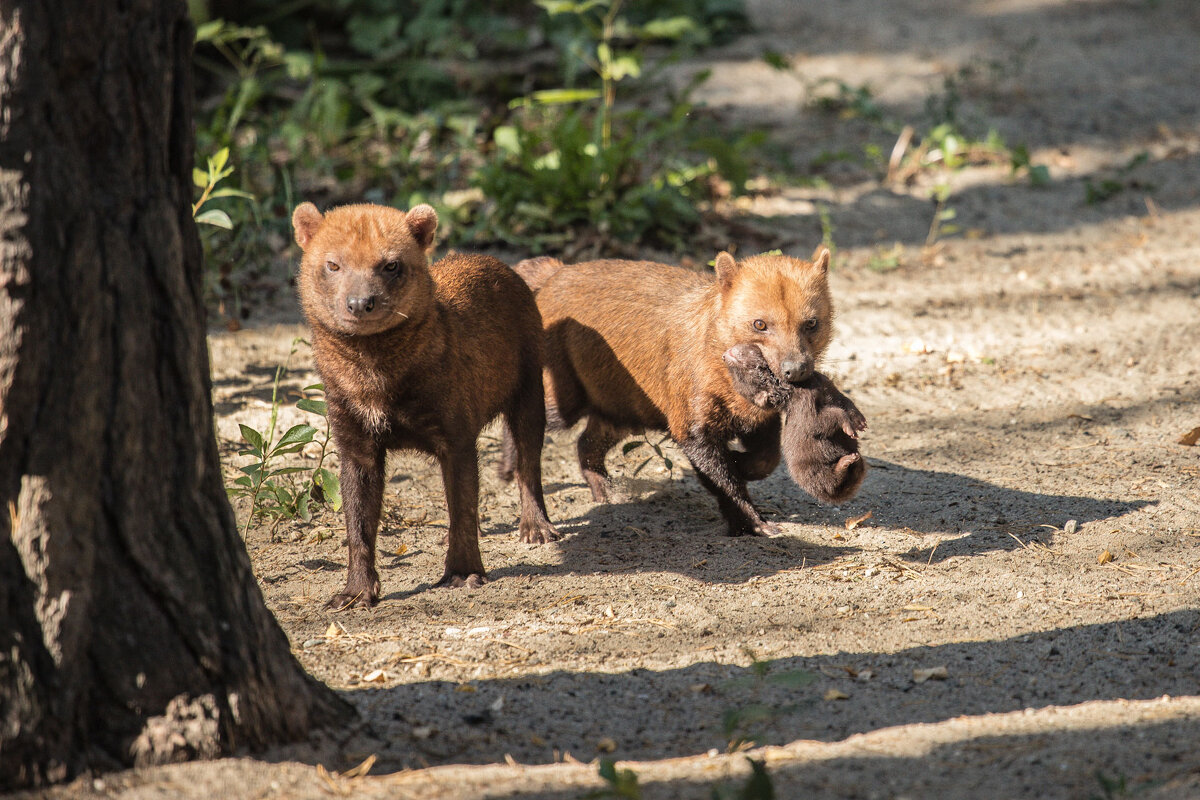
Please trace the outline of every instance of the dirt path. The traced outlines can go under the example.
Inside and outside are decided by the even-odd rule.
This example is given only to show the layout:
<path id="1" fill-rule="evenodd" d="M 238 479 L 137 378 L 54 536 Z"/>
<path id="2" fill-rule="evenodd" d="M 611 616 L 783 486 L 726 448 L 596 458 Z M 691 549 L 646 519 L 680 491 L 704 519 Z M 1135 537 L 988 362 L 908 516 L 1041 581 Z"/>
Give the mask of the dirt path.
<path id="1" fill-rule="evenodd" d="M 779 232 L 788 250 L 806 255 L 822 237 L 821 209 L 838 250 L 833 281 L 840 319 L 827 367 L 872 423 L 862 445 L 872 468 L 858 498 L 841 508 L 821 507 L 801 494 L 781 470 L 751 491 L 786 532 L 776 539 L 725 539 L 714 504 L 688 471 L 669 477 L 656 459 L 635 475 L 637 451 L 612 471 L 624 480 L 626 502 L 596 507 L 573 466 L 573 436 L 555 433 L 545 455 L 547 500 L 565 540 L 544 548 L 515 542 L 516 492 L 492 477 L 496 440 L 484 440 L 483 555 L 493 580 L 477 592 L 432 590 L 443 560 L 444 507 L 437 472 L 417 457 L 392 461 L 381 540 L 384 601 L 372 612 L 328 613 L 320 605 L 345 579 L 339 520 L 253 531 L 248 544 L 265 593 L 305 666 L 360 707 L 363 724 L 332 739 L 251 759 L 130 772 L 70 788 L 81 796 L 270 796 L 577 797 L 601 785 L 592 758 L 631 760 L 647 797 L 710 797 L 712 786 L 741 786 L 747 762 L 725 751 L 740 736 L 760 742 L 779 797 L 1123 797 L 1117 782 L 1156 798 L 1200 796 L 1200 452 L 1176 441 L 1200 423 L 1200 9 L 1192 2 L 922 2 L 750 2 L 762 31 L 714 55 L 707 99 L 741 124 L 765 126 L 799 170 L 818 161 L 823 182 L 742 202 L 749 219 Z M 1049 185 L 1036 187 L 1003 162 L 882 183 L 857 155 L 874 143 L 885 161 L 897 136 L 888 124 L 917 120 L 929 96 L 946 100 L 949 77 L 964 126 L 982 120 L 1049 169 Z M 263 427 L 273 373 L 302 329 L 293 321 L 211 337 L 220 437 L 233 441 L 240 421 Z M 925 251 L 936 183 L 945 182 L 960 231 Z M 804 106 L 817 92 L 843 101 L 866 83 L 876 112 L 853 118 Z M 325 779 L 312 764 L 342 771 L 374 755 L 373 778 Z M 288 387 L 314 382 L 301 347 Z M 766 48 L 787 56 L 795 71 L 777 72 L 759 58 Z M 1112 197 L 1087 204 L 1087 183 Z"/>

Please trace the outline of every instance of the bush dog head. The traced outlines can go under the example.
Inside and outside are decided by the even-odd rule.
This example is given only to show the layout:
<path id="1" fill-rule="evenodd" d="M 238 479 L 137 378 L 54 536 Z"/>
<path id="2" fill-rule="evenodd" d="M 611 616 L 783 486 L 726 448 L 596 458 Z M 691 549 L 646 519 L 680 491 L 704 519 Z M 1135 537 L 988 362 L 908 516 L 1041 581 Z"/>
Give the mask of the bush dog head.
<path id="1" fill-rule="evenodd" d="M 716 277 L 721 296 L 719 310 L 723 322 L 716 328 L 723 337 L 720 350 L 739 344 L 753 344 L 758 346 L 771 371 L 790 384 L 798 385 L 810 377 L 832 338 L 833 305 L 827 281 L 830 256 L 829 249 L 819 246 L 811 262 L 783 255 L 768 254 L 752 256 L 738 263 L 728 252 L 719 253 L 715 262 Z"/>
<path id="2" fill-rule="evenodd" d="M 407 212 L 379 206 L 349 205 L 332 209 L 323 215 L 312 203 L 304 202 L 293 211 L 294 238 L 303 251 L 298 286 L 300 298 L 310 324 L 344 336 L 373 335 L 391 329 L 429 306 L 433 291 L 428 261 L 438 223 L 436 212 L 429 205 L 418 205 Z"/>

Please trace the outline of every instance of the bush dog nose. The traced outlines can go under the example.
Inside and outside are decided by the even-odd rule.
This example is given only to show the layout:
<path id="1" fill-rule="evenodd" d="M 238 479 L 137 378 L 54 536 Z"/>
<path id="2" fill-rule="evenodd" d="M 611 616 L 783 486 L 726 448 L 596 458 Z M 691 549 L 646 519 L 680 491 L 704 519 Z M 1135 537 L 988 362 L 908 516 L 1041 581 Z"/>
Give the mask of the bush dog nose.
<path id="1" fill-rule="evenodd" d="M 348 310 L 355 315 L 359 315 L 371 312 L 374 307 L 376 299 L 374 295 L 359 297 L 350 297 L 347 301 Z"/>
<path id="2" fill-rule="evenodd" d="M 802 360 L 788 360 L 784 361 L 780 364 L 782 376 L 788 383 L 795 384 L 801 383 L 808 379 L 813 373 L 813 364 L 809 359 Z"/>

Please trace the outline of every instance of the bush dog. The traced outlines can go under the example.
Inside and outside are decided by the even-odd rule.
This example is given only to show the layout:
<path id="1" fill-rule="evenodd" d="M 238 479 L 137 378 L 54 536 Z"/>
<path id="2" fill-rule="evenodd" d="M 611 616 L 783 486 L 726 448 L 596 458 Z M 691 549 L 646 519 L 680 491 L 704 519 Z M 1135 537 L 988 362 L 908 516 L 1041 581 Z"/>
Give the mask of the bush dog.
<path id="1" fill-rule="evenodd" d="M 724 355 L 735 389 L 758 407 L 777 408 L 786 414 L 781 447 L 789 472 L 796 484 L 817 499 L 830 504 L 844 503 L 855 495 L 866 474 L 866 463 L 858 451 L 858 434 L 867 428 L 866 419 L 852 401 L 838 390 L 826 376 L 816 373 L 798 385 L 787 384 L 771 372 L 760 350 L 755 345 L 741 344 L 729 349 Z"/>
<path id="2" fill-rule="evenodd" d="M 298 282 L 300 301 L 312 331 L 315 362 L 325 387 L 329 419 L 341 462 L 340 477 L 347 531 L 348 575 L 346 587 L 329 601 L 329 607 L 370 606 L 378 602 L 380 585 L 375 563 L 375 541 L 380 520 L 386 451 L 406 448 L 435 456 L 441 466 L 449 517 L 448 550 L 441 585 L 478 585 L 486 579 L 478 542 L 478 474 L 476 440 L 481 429 L 499 414 L 512 438 L 520 487 L 520 538 L 526 542 L 546 542 L 559 538 L 547 515 L 542 491 L 540 459 L 545 423 L 541 368 L 542 323 L 531 290 L 509 267 L 492 257 L 451 253 L 432 265 L 429 258 L 438 220 L 430 205 L 418 205 L 407 212 L 368 204 L 337 207 L 323 215 L 312 203 L 301 203 L 292 214 L 295 238 L 303 252 Z"/>
<path id="3" fill-rule="evenodd" d="M 585 416 L 588 421 L 576 447 L 582 474 L 598 503 L 608 500 L 608 476 L 604 463 L 607 452 L 629 433 L 647 428 L 666 429 L 690 460 L 702 485 L 715 495 L 730 535 L 775 533 L 778 527 L 764 520 L 752 503 L 744 483 L 765 477 L 777 466 L 780 455 L 780 415 L 775 407 L 759 407 L 736 391 L 722 354 L 739 343 L 756 344 L 771 370 L 793 384 L 807 380 L 831 339 L 833 310 L 827 280 L 830 251 L 820 247 L 811 262 L 782 255 L 757 255 L 740 262 L 724 251 L 716 256 L 714 275 L 657 263 L 607 260 L 565 266 L 553 258 L 532 259 L 514 267 L 535 288 L 546 331 L 544 369 L 547 408 L 552 420 L 570 426 Z M 728 445 L 736 437 L 747 452 L 732 451 Z M 502 474 L 511 470 L 511 460 L 501 466 Z"/>

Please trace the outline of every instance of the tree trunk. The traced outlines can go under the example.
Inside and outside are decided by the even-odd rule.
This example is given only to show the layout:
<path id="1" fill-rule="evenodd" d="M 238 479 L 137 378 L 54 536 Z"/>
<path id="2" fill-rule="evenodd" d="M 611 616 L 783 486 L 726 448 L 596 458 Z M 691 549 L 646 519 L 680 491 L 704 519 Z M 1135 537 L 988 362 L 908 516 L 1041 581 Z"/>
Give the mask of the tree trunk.
<path id="1" fill-rule="evenodd" d="M 300 668 L 258 589 L 223 488 L 215 444 L 201 286 L 201 253 L 190 209 L 192 152 L 191 26 L 181 0 L 0 0 L 0 532 L 0 713 L 0 790 L 64 779 L 83 770 L 211 756 L 301 737 L 312 727 L 348 721 L 351 708 Z"/>

